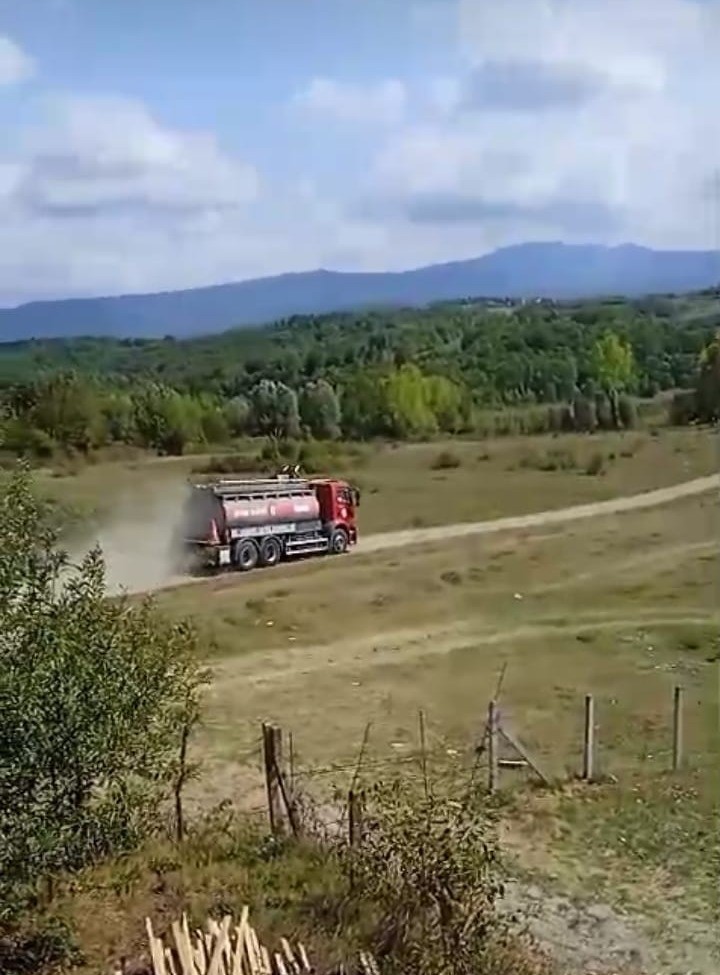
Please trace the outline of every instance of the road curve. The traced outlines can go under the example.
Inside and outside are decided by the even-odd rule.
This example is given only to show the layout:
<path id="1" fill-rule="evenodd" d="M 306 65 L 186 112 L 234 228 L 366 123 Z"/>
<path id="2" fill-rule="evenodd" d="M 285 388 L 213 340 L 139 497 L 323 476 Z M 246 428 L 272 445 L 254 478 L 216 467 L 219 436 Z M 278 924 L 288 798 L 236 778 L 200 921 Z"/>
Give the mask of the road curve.
<path id="1" fill-rule="evenodd" d="M 584 519 L 645 509 L 720 489 L 720 473 L 638 494 L 523 515 L 505 517 L 487 521 L 458 523 L 418 529 L 403 530 L 366 536 L 359 541 L 356 551 L 363 554 L 453 539 L 467 536 L 496 533 L 510 530 L 527 529 L 571 522 Z M 154 587 L 154 591 L 208 581 L 197 577 L 175 576 Z"/>

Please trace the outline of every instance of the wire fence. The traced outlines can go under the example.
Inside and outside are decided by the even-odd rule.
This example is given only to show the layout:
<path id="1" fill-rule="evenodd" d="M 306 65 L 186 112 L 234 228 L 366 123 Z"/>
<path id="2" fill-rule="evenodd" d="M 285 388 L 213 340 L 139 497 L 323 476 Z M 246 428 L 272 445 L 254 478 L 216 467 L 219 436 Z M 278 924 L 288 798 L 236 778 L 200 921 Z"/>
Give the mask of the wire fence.
<path id="1" fill-rule="evenodd" d="M 483 723 L 479 723 L 473 740 L 455 744 L 426 726 L 424 711 L 419 711 L 415 740 L 390 744 L 404 753 L 378 754 L 376 744 L 370 747 L 372 725 L 368 723 L 354 758 L 320 763 L 307 760 L 296 746 L 295 736 L 275 725 L 263 724 L 262 733 L 246 743 L 232 764 L 254 769 L 257 776 L 247 783 L 241 806 L 248 812 L 267 815 L 274 830 L 294 814 L 302 803 L 316 803 L 335 826 L 348 825 L 350 794 L 381 780 L 398 776 L 409 784 L 427 783 L 429 773 L 437 785 L 444 782 L 462 786 L 463 790 L 483 790 L 493 794 L 509 781 L 531 781 L 547 788 L 569 780 L 586 783 L 619 781 L 616 776 L 608 772 L 608 752 L 603 750 L 604 719 L 608 702 L 601 698 L 599 722 L 595 699 L 592 694 L 578 700 L 578 735 L 572 749 L 572 763 L 566 763 L 563 775 L 545 768 L 546 751 L 540 760 L 510 725 L 498 702 L 504 676 L 502 672 Z M 655 750 L 653 767 L 675 774 L 689 765 L 685 718 L 688 709 L 683 686 L 673 687 L 664 729 L 660 729 L 665 745 Z M 336 815 L 331 811 L 339 807 L 342 811 Z"/>

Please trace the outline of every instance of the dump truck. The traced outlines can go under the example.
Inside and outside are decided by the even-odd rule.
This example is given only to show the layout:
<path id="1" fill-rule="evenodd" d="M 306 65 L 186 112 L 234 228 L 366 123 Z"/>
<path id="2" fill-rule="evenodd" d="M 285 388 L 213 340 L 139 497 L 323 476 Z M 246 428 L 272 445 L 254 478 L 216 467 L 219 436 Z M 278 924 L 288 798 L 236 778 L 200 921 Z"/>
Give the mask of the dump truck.
<path id="1" fill-rule="evenodd" d="M 183 567 L 189 570 L 216 570 L 226 568 L 246 572 L 258 567 L 273 566 L 285 559 L 313 555 L 341 555 L 357 543 L 356 513 L 360 503 L 360 491 L 345 481 L 327 477 L 305 479 L 295 470 L 264 479 L 221 479 L 206 483 L 191 485 L 182 522 Z"/>

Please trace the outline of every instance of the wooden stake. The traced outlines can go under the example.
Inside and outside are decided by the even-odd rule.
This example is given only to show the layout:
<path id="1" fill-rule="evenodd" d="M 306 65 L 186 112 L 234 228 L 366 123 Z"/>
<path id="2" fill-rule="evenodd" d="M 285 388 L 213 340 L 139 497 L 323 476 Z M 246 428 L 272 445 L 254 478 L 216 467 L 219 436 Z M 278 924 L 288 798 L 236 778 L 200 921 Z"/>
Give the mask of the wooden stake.
<path id="1" fill-rule="evenodd" d="M 281 798 L 278 771 L 280 767 L 282 736 L 281 728 L 264 723 L 262 727 L 263 737 L 263 751 L 270 827 L 273 835 L 279 834 L 282 830 Z"/>
<path id="2" fill-rule="evenodd" d="M 487 730 L 488 738 L 488 791 L 492 794 L 496 791 L 498 782 L 498 724 L 497 705 L 495 699 L 489 703 L 488 712 Z"/>
<path id="3" fill-rule="evenodd" d="M 592 782 L 594 774 L 594 700 L 592 695 L 588 694 L 585 698 L 584 736 L 583 741 L 583 769 L 582 778 L 587 782 Z"/>
<path id="4" fill-rule="evenodd" d="M 680 686 L 675 686 L 674 690 L 673 705 L 673 754 L 672 765 L 673 771 L 677 771 L 681 768 L 683 761 L 683 688 Z"/>

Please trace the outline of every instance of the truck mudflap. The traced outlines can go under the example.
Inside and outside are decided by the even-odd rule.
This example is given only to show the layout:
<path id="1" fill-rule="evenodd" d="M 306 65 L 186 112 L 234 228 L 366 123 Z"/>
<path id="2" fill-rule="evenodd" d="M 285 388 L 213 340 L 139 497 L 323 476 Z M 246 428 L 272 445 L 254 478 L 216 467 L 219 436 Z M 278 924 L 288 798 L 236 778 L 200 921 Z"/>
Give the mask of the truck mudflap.
<path id="1" fill-rule="evenodd" d="M 198 571 L 227 567 L 231 566 L 231 553 L 230 546 L 216 543 L 201 543 L 192 541 L 187 543 L 186 550 L 186 557 L 189 564 L 190 571 L 194 570 Z"/>

